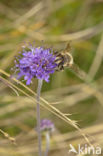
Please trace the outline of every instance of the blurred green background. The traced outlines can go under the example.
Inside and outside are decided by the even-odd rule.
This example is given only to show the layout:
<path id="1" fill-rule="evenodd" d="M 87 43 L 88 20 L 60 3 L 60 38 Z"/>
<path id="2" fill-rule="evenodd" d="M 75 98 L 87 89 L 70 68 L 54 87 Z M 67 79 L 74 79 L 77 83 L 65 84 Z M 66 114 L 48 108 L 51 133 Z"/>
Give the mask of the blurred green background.
<path id="1" fill-rule="evenodd" d="M 38 46 L 44 45 L 46 47 L 51 47 L 59 52 L 66 47 L 67 43 L 71 41 L 72 53 L 75 62 L 79 67 L 82 70 L 91 78 L 91 82 L 88 83 L 87 79 L 80 79 L 77 73 L 67 67 L 64 71 L 56 72 L 51 76 L 49 83 L 43 82 L 42 95 L 41 95 L 48 103 L 50 105 L 59 110 L 68 118 L 72 119 L 71 125 L 67 123 L 51 112 L 52 107 L 49 110 L 41 106 L 41 118 L 47 118 L 53 121 L 55 125 L 55 131 L 51 137 L 51 147 L 49 155 L 56 156 L 68 155 L 72 156 L 74 153 L 68 154 L 69 146 L 70 143 L 77 147 L 78 143 L 81 144 L 87 143 L 82 136 L 73 126 L 74 120 L 78 121 L 79 126 L 88 136 L 88 138 L 93 145 L 99 144 L 102 148 L 103 142 L 103 126 L 102 122 L 103 114 L 103 52 L 103 0 L 44 0 L 40 1 L 34 0 L 0 0 L 0 81 L 0 129 L 2 130 L 0 134 L 0 156 L 27 156 L 38 155 L 37 136 L 34 127 L 36 127 L 36 108 L 35 97 L 29 90 L 18 84 L 5 74 L 3 70 L 11 75 L 16 75 L 10 70 L 14 65 L 14 56 L 17 56 L 19 51 L 21 50 L 21 46 L 29 42 Z M 16 89 L 13 89 L 11 83 L 29 95 L 34 97 L 34 102 L 28 97 Z M 37 80 L 34 78 L 33 83 L 30 87 L 36 93 L 37 85 Z M 13 145 L 10 141 L 13 136 L 16 140 L 17 145 Z M 45 150 L 45 138 L 43 135 L 43 150 Z M 5 132 L 10 135 L 6 136 Z M 44 106 L 46 105 L 44 101 Z"/>

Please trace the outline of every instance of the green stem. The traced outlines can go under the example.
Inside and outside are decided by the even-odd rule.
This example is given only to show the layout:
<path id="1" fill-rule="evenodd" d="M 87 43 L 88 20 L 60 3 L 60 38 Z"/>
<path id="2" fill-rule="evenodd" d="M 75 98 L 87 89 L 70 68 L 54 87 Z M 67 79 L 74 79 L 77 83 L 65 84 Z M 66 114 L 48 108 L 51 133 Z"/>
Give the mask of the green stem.
<path id="1" fill-rule="evenodd" d="M 46 132 L 46 145 L 45 156 L 48 156 L 49 149 L 50 145 L 50 136 L 49 132 Z"/>
<path id="2" fill-rule="evenodd" d="M 42 156 L 41 141 L 41 137 L 40 124 L 40 95 L 42 86 L 43 80 L 40 80 L 39 78 L 38 82 L 37 95 L 37 126 L 38 140 L 38 146 L 39 156 Z"/>

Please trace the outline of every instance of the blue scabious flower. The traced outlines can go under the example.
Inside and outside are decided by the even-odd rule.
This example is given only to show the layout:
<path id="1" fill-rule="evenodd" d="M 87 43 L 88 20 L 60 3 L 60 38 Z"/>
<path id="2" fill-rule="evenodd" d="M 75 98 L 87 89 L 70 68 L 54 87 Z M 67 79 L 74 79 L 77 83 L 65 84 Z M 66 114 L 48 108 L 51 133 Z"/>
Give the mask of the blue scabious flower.
<path id="1" fill-rule="evenodd" d="M 40 123 L 40 130 L 43 131 L 50 131 L 50 132 L 54 131 L 55 127 L 53 122 L 50 120 L 46 119 L 42 119 Z"/>
<path id="2" fill-rule="evenodd" d="M 37 77 L 37 79 L 42 79 L 46 81 L 46 82 L 50 82 L 49 81 L 50 74 L 53 74 L 57 66 L 57 64 L 55 62 L 56 56 L 54 56 L 53 51 L 52 53 L 51 49 L 46 49 L 42 47 L 35 47 L 29 46 L 27 51 L 26 48 L 23 48 L 23 52 L 21 54 L 17 60 L 16 58 L 16 62 L 15 60 L 17 70 L 19 70 L 18 77 L 18 79 L 22 77 L 23 76 L 24 76 L 24 80 L 26 80 L 26 84 L 28 85 L 32 82 L 32 78 Z"/>

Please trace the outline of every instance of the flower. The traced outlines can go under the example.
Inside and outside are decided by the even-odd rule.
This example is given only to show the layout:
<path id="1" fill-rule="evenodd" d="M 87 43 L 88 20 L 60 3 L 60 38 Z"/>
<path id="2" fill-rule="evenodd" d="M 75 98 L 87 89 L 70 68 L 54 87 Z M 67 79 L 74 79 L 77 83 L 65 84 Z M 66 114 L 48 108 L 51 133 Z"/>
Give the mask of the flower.
<path id="1" fill-rule="evenodd" d="M 26 48 L 28 48 L 27 50 L 24 46 L 23 48 L 23 52 L 18 56 L 20 57 L 16 59 L 16 62 L 15 60 L 17 70 L 19 70 L 18 77 L 18 79 L 22 77 L 23 76 L 24 76 L 24 80 L 26 80 L 26 85 L 30 85 L 31 81 L 32 83 L 32 78 L 37 77 L 37 79 L 42 79 L 46 81 L 46 82 L 50 82 L 49 81 L 50 74 L 53 74 L 57 66 L 56 62 L 55 61 L 56 57 L 53 53 L 51 49 L 46 49 L 42 47 L 36 47 L 30 46 Z"/>
<path id="2" fill-rule="evenodd" d="M 50 132 L 54 131 L 55 126 L 54 125 L 52 121 L 47 119 L 43 119 L 42 121 L 41 119 L 40 126 L 40 130 L 43 131 L 50 131 Z"/>

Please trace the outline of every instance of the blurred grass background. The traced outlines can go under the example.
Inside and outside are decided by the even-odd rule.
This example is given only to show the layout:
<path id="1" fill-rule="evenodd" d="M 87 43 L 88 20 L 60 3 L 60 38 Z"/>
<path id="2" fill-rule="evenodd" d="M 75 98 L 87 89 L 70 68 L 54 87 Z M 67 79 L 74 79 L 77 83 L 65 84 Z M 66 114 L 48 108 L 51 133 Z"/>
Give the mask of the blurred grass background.
<path id="1" fill-rule="evenodd" d="M 44 82 L 41 95 L 50 105 L 55 107 L 72 120 L 76 120 L 80 126 L 89 137 L 89 139 L 94 145 L 99 144 L 102 148 L 103 144 L 103 125 L 102 121 L 103 115 L 103 53 L 103 0 L 44 0 L 40 1 L 34 0 L 8 0 L 0 0 L 0 69 L 10 74 L 15 74 L 10 70 L 14 63 L 14 56 L 16 56 L 21 49 L 21 46 L 25 44 L 25 42 L 35 42 L 36 45 L 44 45 L 47 47 L 51 47 L 55 50 L 59 51 L 65 48 L 68 42 L 71 41 L 73 58 L 75 63 L 93 79 L 89 85 L 85 80 L 80 80 L 77 73 L 73 73 L 71 70 L 67 69 L 61 72 L 57 72 L 51 76 L 50 84 Z M 36 125 L 36 114 L 35 101 L 33 102 L 26 96 L 19 92 L 13 91 L 9 84 L 1 79 L 0 84 L 0 129 L 16 139 L 17 144 L 16 146 L 11 143 L 3 133 L 0 133 L 0 156 L 28 156 L 37 155 L 37 135 L 34 129 Z M 73 154 L 68 154 L 69 146 L 70 143 L 77 147 L 77 143 L 82 144 L 86 143 L 85 139 L 79 134 L 77 130 L 46 109 L 41 106 L 41 118 L 46 118 L 50 119 L 54 122 L 56 129 L 51 138 L 51 149 L 49 155 L 55 156 L 59 155 L 72 156 Z M 0 71 L 1 76 L 26 92 L 28 91 L 13 81 Z M 33 79 L 33 84 L 29 87 L 36 92 L 37 84 L 37 80 Z M 45 139 L 43 139 L 43 151 L 45 148 Z M 17 97 L 16 93 L 21 95 Z"/>

